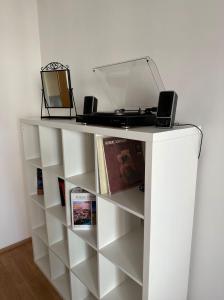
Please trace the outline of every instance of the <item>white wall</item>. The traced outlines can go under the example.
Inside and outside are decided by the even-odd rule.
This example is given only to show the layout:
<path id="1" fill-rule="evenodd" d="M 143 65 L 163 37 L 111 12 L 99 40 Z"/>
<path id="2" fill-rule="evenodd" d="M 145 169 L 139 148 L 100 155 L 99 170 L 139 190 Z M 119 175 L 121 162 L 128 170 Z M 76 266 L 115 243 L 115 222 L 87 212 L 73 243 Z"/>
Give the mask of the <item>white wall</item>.
<path id="1" fill-rule="evenodd" d="M 0 35 L 1 39 L 0 54 L 0 155 L 0 192 L 0 249 L 24 239 L 30 235 L 28 226 L 22 167 L 21 141 L 20 136 L 19 118 L 26 116 L 39 114 L 40 100 L 39 90 L 40 52 L 36 0 L 2 0 L 0 12 Z"/>
<path id="2" fill-rule="evenodd" d="M 217 0 L 150 0 L 110 0 L 39 0 L 39 13 L 42 61 L 43 65 L 52 60 L 58 60 L 71 65 L 73 85 L 77 97 L 81 100 L 83 95 L 90 93 L 91 87 L 89 71 L 93 66 L 149 55 L 154 58 L 157 63 L 167 88 L 176 89 L 179 95 L 179 100 L 177 116 L 180 121 L 193 122 L 202 125 L 205 135 L 202 156 L 200 160 L 194 234 L 189 300 L 222 300 L 224 296 L 224 287 L 223 283 L 224 273 L 224 220 L 223 216 L 224 206 L 223 174 L 224 162 L 223 114 L 224 110 L 223 90 L 224 82 L 224 41 L 223 36 L 224 20 L 223 16 L 224 2 Z"/>

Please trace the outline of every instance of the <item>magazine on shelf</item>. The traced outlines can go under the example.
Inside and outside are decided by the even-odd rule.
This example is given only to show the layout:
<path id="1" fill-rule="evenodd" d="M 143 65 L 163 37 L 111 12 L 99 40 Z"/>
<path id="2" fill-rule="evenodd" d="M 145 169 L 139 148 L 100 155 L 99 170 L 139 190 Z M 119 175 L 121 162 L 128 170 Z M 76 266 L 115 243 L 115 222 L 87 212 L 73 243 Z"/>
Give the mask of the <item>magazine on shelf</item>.
<path id="1" fill-rule="evenodd" d="M 144 183 L 144 179 L 145 167 L 142 145 L 140 141 L 124 139 L 120 138 L 112 137 L 103 139 L 104 152 L 107 178 L 108 182 L 108 190 L 111 195 L 115 193 L 138 185 Z M 99 174 L 99 180 L 101 179 Z"/>
<path id="2" fill-rule="evenodd" d="M 60 194 L 61 204 L 64 208 L 65 204 L 65 181 L 63 179 L 58 177 L 58 182 L 59 190 Z"/>
<path id="3" fill-rule="evenodd" d="M 42 170 L 39 168 L 37 168 L 37 195 L 42 195 L 44 194 L 43 183 L 43 179 Z"/>
<path id="4" fill-rule="evenodd" d="M 96 196 L 88 192 L 81 188 L 77 187 L 77 188 L 72 189 L 70 194 L 71 196 L 71 214 L 72 228 L 75 229 L 89 229 L 96 225 Z"/>

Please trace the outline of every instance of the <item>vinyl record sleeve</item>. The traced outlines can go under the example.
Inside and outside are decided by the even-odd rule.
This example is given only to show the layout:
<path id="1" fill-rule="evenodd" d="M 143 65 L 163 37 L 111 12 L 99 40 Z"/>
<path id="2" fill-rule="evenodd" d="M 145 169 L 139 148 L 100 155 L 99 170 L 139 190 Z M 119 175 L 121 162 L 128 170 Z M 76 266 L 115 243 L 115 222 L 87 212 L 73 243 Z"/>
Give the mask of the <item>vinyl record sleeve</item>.
<path id="1" fill-rule="evenodd" d="M 109 190 L 111 194 L 115 193 L 128 188 L 135 186 L 144 182 L 144 178 L 145 166 L 142 145 L 140 141 L 131 140 L 111 137 L 112 138 L 104 138 L 103 142 L 104 144 L 104 148 L 106 163 L 109 185 Z"/>

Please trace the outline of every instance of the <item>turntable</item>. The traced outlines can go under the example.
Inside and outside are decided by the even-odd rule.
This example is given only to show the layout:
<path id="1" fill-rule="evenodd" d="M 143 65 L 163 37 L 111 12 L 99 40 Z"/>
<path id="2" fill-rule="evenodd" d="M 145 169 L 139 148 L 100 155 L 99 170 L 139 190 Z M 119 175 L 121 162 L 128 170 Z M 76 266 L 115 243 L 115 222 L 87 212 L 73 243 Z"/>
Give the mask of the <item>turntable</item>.
<path id="1" fill-rule="evenodd" d="M 128 128 L 135 126 L 150 126 L 155 125 L 156 121 L 156 107 L 152 107 L 154 108 L 149 108 L 143 109 L 139 108 L 138 110 L 133 110 L 117 109 L 113 112 L 94 112 L 90 114 L 80 115 L 79 114 L 76 118 L 77 122 L 80 122 L 84 124 L 101 125 L 117 127 Z"/>
<path id="2" fill-rule="evenodd" d="M 97 112 L 93 112 L 83 113 L 83 115 L 78 114 L 76 117 L 76 121 L 85 124 L 110 126 L 127 128 L 141 126 L 151 126 L 156 124 L 156 114 L 160 92 L 165 89 L 157 67 L 154 61 L 149 57 L 144 57 L 136 59 L 93 68 L 94 76 L 94 81 L 96 85 L 95 90 L 92 91 L 94 96 L 98 99 L 98 107 Z M 90 104 L 90 107 L 95 106 Z M 92 97 L 85 97 L 91 99 Z"/>

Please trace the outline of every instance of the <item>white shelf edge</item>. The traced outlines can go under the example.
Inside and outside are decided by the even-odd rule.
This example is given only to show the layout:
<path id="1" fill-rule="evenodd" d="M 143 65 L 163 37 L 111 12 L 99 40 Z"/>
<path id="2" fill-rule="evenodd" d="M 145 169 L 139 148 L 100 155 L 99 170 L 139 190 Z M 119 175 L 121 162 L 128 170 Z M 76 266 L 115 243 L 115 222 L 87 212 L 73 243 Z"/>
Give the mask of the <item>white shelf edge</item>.
<path id="1" fill-rule="evenodd" d="M 175 139 L 181 136 L 191 135 L 195 134 L 195 130 L 192 126 L 188 126 L 180 128 L 169 128 L 169 130 L 153 126 L 135 127 L 126 130 L 122 128 L 89 125 L 85 126 L 80 123 L 71 122 L 70 120 L 42 120 L 38 117 L 32 117 L 28 118 L 24 118 L 20 119 L 20 122 L 26 124 L 36 126 L 44 126 L 48 127 L 61 129 L 74 131 L 83 133 L 96 134 L 104 136 L 111 136 L 130 139 L 135 140 L 143 141 L 144 142 L 156 140 L 157 141 L 164 140 L 168 138 L 171 139 Z"/>

